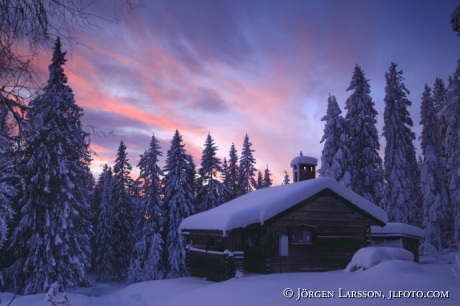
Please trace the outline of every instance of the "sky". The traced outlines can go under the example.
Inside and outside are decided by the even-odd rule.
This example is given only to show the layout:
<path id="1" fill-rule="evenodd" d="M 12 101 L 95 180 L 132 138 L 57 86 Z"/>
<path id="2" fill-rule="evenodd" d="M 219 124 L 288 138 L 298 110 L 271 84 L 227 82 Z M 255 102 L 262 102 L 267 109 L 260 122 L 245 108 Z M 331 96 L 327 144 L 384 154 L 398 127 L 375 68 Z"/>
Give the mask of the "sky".
<path id="1" fill-rule="evenodd" d="M 206 137 L 210 133 L 219 149 L 216 155 L 227 158 L 232 142 L 240 155 L 244 138 L 248 134 L 257 163 L 255 168 L 263 170 L 268 164 L 275 185 L 281 184 L 285 169 L 293 178 L 289 162 L 301 152 L 321 160 L 323 128 L 328 95 L 335 95 L 345 117 L 345 101 L 352 94 L 348 89 L 355 65 L 359 65 L 364 71 L 371 87 L 371 94 L 378 114 L 377 132 L 382 136 L 385 76 L 392 61 L 404 72 L 405 82 L 412 105 L 409 110 L 414 123 L 413 131 L 420 136 L 420 106 L 424 83 L 432 86 L 437 76 L 447 82 L 447 77 L 454 72 L 460 53 L 460 40 L 450 27 L 450 15 L 459 3 L 455 1 L 390 0 L 280 1 L 192 1 L 162 0 L 145 1 L 113 23 L 113 2 L 108 1 L 88 7 L 91 13 L 105 17 L 91 19 L 93 26 L 75 29 L 73 42 L 63 40 L 63 50 L 69 51 L 64 69 L 78 105 L 84 109 L 83 125 L 96 127 L 96 132 L 91 134 L 91 147 L 95 153 L 92 165 L 93 174 L 97 177 L 105 163 L 113 165 L 120 140 L 126 144 L 134 176 L 138 173 L 136 166 L 140 155 L 148 148 L 152 133 L 158 138 L 164 155 L 160 162 L 161 166 L 176 128 L 184 138 L 185 148 L 199 167 Z M 46 68 L 50 61 L 52 49 L 39 58 L 39 66 Z M 381 159 L 386 141 L 381 137 Z M 421 152 L 418 139 L 415 143 L 418 156 Z"/>

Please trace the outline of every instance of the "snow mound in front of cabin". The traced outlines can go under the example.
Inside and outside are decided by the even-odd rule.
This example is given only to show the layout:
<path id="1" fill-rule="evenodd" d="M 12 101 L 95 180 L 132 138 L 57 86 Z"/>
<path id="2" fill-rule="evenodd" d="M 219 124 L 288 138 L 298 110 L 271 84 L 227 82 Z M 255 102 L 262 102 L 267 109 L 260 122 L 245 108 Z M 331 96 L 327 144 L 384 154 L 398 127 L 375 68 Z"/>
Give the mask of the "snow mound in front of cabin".
<path id="1" fill-rule="evenodd" d="M 365 247 L 367 248 L 362 248 L 355 253 L 350 263 L 346 266 L 345 272 L 352 272 L 360 269 L 365 270 L 377 265 L 382 262 L 390 260 L 403 260 L 414 261 L 414 255 L 409 251 L 403 249 L 391 247 Z"/>

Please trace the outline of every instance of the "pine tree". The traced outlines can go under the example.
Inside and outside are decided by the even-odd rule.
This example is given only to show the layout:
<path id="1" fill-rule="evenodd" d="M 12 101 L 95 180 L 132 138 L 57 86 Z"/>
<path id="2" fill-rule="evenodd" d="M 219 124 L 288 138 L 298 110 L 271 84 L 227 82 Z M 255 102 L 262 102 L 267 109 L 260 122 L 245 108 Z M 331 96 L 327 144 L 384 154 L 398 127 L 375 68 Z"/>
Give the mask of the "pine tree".
<path id="1" fill-rule="evenodd" d="M 104 172 L 108 171 L 108 166 L 106 163 L 103 167 L 102 173 L 100 173 L 98 180 L 94 187 L 93 193 L 91 199 L 90 207 L 92 218 L 92 225 L 94 230 L 94 234 L 91 238 L 91 270 L 95 272 L 96 262 L 97 247 L 96 238 L 96 233 L 98 225 L 98 221 L 99 207 L 102 201 L 102 196 L 104 180 Z"/>
<path id="2" fill-rule="evenodd" d="M 442 225 L 445 221 L 445 210 L 447 203 L 447 194 L 444 185 L 442 173 L 439 171 L 441 167 L 440 162 L 440 153 L 438 139 L 438 120 L 433 99 L 431 96 L 431 90 L 425 83 L 425 90 L 422 97 L 421 112 L 421 120 L 420 124 L 424 126 L 419 138 L 424 158 L 423 159 L 421 170 L 421 188 L 423 199 L 423 203 L 424 217 L 423 224 L 425 228 L 426 236 L 426 241 L 437 243 L 438 251 L 442 252 Z"/>
<path id="3" fill-rule="evenodd" d="M 251 149 L 252 143 L 249 142 L 249 138 L 247 134 L 246 134 L 243 145 L 243 147 L 240 159 L 239 172 L 238 182 L 239 196 L 246 194 L 255 189 L 256 183 L 254 178 L 256 169 L 255 170 L 254 164 L 256 163 L 255 159 L 252 153 L 255 151 Z"/>
<path id="4" fill-rule="evenodd" d="M 222 162 L 222 169 L 220 177 L 221 179 L 223 184 L 228 188 L 228 182 L 227 178 L 228 166 L 226 157 L 225 156 Z"/>
<path id="5" fill-rule="evenodd" d="M 228 170 L 226 174 L 226 178 L 228 183 L 228 187 L 232 192 L 233 195 L 230 197 L 233 199 L 237 197 L 239 190 L 238 188 L 239 184 L 239 173 L 238 160 L 237 151 L 235 146 L 233 142 L 229 151 Z"/>
<path id="6" fill-rule="evenodd" d="M 411 130 L 413 123 L 407 108 L 412 104 L 406 97 L 409 92 L 404 85 L 403 80 L 402 71 L 396 71 L 396 63 L 391 63 L 389 70 L 385 75 L 386 83 L 385 91 L 386 95 L 384 99 L 385 103 L 383 135 L 386 139 L 385 156 L 384 169 L 385 167 L 385 179 L 387 183 L 384 200 L 386 209 L 392 222 L 400 222 L 420 226 L 422 221 L 421 218 L 422 213 L 420 193 L 420 177 L 413 142 L 415 135 Z"/>
<path id="7" fill-rule="evenodd" d="M 356 65 L 354 71 L 353 76 L 347 91 L 352 90 L 354 91 L 346 101 L 345 109 L 348 109 L 345 119 L 347 120 L 349 128 L 349 146 L 352 157 L 352 171 L 351 184 L 352 190 L 375 204 L 380 205 L 382 199 L 384 186 L 384 174 L 382 166 L 382 161 L 378 153 L 380 146 L 378 133 L 376 128 L 377 120 L 377 112 L 374 108 L 374 103 L 370 95 L 370 87 L 364 73 L 360 67 Z"/>
<path id="8" fill-rule="evenodd" d="M 348 122 L 340 115 L 341 111 L 336 100 L 335 96 L 329 96 L 328 103 L 327 113 L 321 120 L 326 122 L 324 130 L 324 134 L 322 138 L 321 143 L 325 141 L 324 147 L 322 151 L 322 165 L 319 171 L 320 176 L 333 178 L 345 186 L 349 188 L 351 187 L 351 177 L 353 161 L 353 158 L 350 151 L 348 134 L 349 132 Z"/>
<path id="9" fill-rule="evenodd" d="M 201 189 L 200 180 L 197 179 L 197 176 L 198 172 L 196 168 L 196 164 L 194 163 L 193 158 L 191 154 L 187 154 L 186 158 L 190 166 L 188 170 L 187 171 L 188 182 L 192 189 L 192 193 L 194 197 L 195 198 L 196 198 L 199 190 Z M 195 207 L 196 205 L 196 201 L 193 203 Z"/>
<path id="10" fill-rule="evenodd" d="M 217 179 L 218 172 L 222 172 L 221 162 L 219 158 L 216 157 L 216 152 L 218 148 L 209 133 L 205 143 L 205 148 L 202 154 L 201 167 L 199 171 L 201 188 L 198 193 L 198 196 L 200 200 L 200 211 L 205 211 L 218 206 L 226 202 L 231 192 L 224 184 Z"/>
<path id="11" fill-rule="evenodd" d="M 6 270 L 6 283 L 13 287 L 20 287 L 20 293 L 27 294 L 42 292 L 56 280 L 61 288 L 90 285 L 84 272 L 89 266 L 91 224 L 89 220 L 89 205 L 88 192 L 90 153 L 87 138 L 88 134 L 83 131 L 80 119 L 83 110 L 76 104 L 62 67 L 66 63 L 65 52 L 61 52 L 61 43 L 59 37 L 55 43 L 52 62 L 49 66 L 49 78 L 42 94 L 29 103 L 30 110 L 27 118 L 40 118 L 41 126 L 36 130 L 31 130 L 25 138 L 25 147 L 20 171 L 23 180 L 24 194 L 18 203 L 22 207 L 19 223 L 12 233 L 11 244 L 9 248 L 16 258 L 16 262 Z"/>
<path id="12" fill-rule="evenodd" d="M 106 163 L 101 174 L 101 201 L 98 207 L 97 214 L 97 222 L 95 238 L 95 244 L 96 248 L 92 251 L 95 253 L 95 265 L 94 269 L 97 274 L 96 282 L 108 282 L 116 279 L 114 263 L 115 265 L 115 256 L 114 243 L 115 239 L 114 234 L 114 207 L 112 197 L 112 183 L 113 175 L 112 170 Z"/>
<path id="13" fill-rule="evenodd" d="M 266 165 L 266 168 L 264 172 L 263 183 L 264 188 L 268 188 L 268 187 L 272 186 L 273 181 L 270 178 L 271 174 L 269 168 L 268 170 L 268 165 Z"/>
<path id="14" fill-rule="evenodd" d="M 283 183 L 281 184 L 285 185 L 290 183 L 290 179 L 288 174 L 287 171 L 284 171 L 285 175 L 283 181 Z"/>
<path id="15" fill-rule="evenodd" d="M 160 195 L 160 176 L 164 175 L 158 164 L 158 159 L 162 154 L 160 150 L 159 142 L 153 134 L 150 144 L 149 150 L 144 153 L 141 157 L 138 166 L 140 169 L 139 181 L 141 182 L 141 205 L 143 208 L 143 213 L 139 216 L 141 225 L 141 238 L 136 244 L 134 248 L 134 254 L 128 274 L 128 283 L 152 280 L 157 279 L 162 279 L 164 274 L 164 269 L 162 260 L 163 248 L 163 240 L 161 234 L 162 228 L 165 222 L 164 217 L 163 204 Z"/>
<path id="16" fill-rule="evenodd" d="M 0 250 L 1 250 L 8 237 L 9 223 L 13 216 L 12 202 L 18 191 L 12 182 L 12 180 L 15 180 L 17 176 L 14 169 L 12 161 L 8 158 L 6 154 L 0 150 Z M 0 268 L 2 268 L 2 264 L 0 264 Z"/>
<path id="17" fill-rule="evenodd" d="M 258 169 L 257 179 L 255 187 L 256 190 L 264 188 L 263 183 L 263 176 L 261 171 L 259 170 Z"/>
<path id="18" fill-rule="evenodd" d="M 165 243 L 166 247 L 166 255 L 168 262 L 166 278 L 174 278 L 184 276 L 186 272 L 185 259 L 185 243 L 184 239 L 179 233 L 178 228 L 183 219 L 194 213 L 194 205 L 193 207 L 194 198 L 191 187 L 187 178 L 187 174 L 191 168 L 187 154 L 182 143 L 182 137 L 177 130 L 171 142 L 171 147 L 167 153 L 165 172 L 167 172 L 166 177 L 164 202 L 167 213 L 167 234 Z"/>
<path id="19" fill-rule="evenodd" d="M 433 89 L 433 102 L 436 113 L 438 113 L 442 108 L 444 104 L 444 100 L 446 92 L 444 81 L 440 78 L 436 78 L 435 81 Z"/>
<path id="20" fill-rule="evenodd" d="M 121 140 L 117 153 L 117 157 L 113 168 L 112 191 L 112 201 L 114 206 L 113 233 L 114 240 L 113 246 L 115 257 L 114 267 L 116 272 L 116 279 L 120 282 L 125 282 L 127 278 L 127 274 L 130 263 L 131 255 L 135 241 L 134 229 L 135 211 L 130 188 L 132 185 L 132 180 L 130 176 L 130 172 L 132 168 L 127 159 L 126 147 Z"/>
<path id="21" fill-rule="evenodd" d="M 13 203 L 16 202 L 20 189 L 20 179 L 16 170 L 17 163 L 13 151 L 14 150 L 12 142 L 12 133 L 13 128 L 8 125 L 5 121 L 3 127 L 0 127 L 0 249 L 1 251 L 8 237 L 10 224 L 13 218 Z M 0 257 L 0 272 L 4 267 L 5 259 Z M 0 286 L 1 284 L 1 273 L 0 275 Z M 2 97 L 0 91 L 0 99 Z"/>
<path id="22" fill-rule="evenodd" d="M 447 208 L 448 214 L 453 216 L 454 241 L 460 245 L 460 136 L 460 81 L 458 75 L 454 75 L 451 79 L 451 83 L 448 87 L 443 107 L 439 114 L 441 119 L 445 124 L 445 128 L 446 136 L 443 143 L 443 149 L 445 154 L 446 162 L 445 166 L 446 168 L 446 177 L 449 200 L 449 205 Z"/>

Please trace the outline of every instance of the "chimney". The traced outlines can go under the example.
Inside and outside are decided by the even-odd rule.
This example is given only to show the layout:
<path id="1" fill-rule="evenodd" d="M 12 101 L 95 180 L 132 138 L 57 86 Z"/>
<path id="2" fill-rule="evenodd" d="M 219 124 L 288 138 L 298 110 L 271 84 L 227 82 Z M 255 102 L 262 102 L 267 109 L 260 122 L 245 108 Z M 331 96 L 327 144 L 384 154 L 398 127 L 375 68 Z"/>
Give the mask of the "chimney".
<path id="1" fill-rule="evenodd" d="M 290 164 L 293 170 L 293 183 L 297 182 L 316 178 L 316 173 L 317 159 L 313 157 L 307 156 L 303 156 L 302 152 L 300 152 L 300 155 L 292 160 Z"/>

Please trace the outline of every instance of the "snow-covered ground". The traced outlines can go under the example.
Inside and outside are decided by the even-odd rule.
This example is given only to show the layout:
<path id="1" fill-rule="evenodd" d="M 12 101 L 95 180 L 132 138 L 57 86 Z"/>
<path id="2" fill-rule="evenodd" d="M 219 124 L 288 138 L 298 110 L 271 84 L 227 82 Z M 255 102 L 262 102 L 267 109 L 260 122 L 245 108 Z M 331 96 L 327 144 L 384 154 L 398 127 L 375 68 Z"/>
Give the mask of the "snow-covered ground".
<path id="1" fill-rule="evenodd" d="M 93 283 L 94 287 L 71 290 L 67 294 L 72 306 L 106 306 L 183 305 L 370 305 L 460 305 L 460 280 L 454 277 L 452 270 L 453 265 L 443 262 L 423 264 L 400 260 L 392 260 L 383 262 L 367 270 L 348 273 L 340 271 L 313 273 L 295 273 L 264 275 L 247 275 L 242 278 L 218 283 L 194 277 L 144 282 L 131 285 Z M 11 306 L 43 306 L 45 294 L 17 296 Z M 403 294 L 430 294 L 429 291 L 441 291 L 450 293 L 448 298 L 436 299 L 409 297 L 404 299 Z M 352 295 L 352 291 L 381 291 L 384 298 L 366 298 L 338 297 Z M 308 290 L 312 295 L 335 295 L 330 298 L 298 298 L 299 288 Z M 13 295 L 12 293 L 0 293 L 3 304 L 7 305 Z M 283 291 L 288 288 L 293 289 L 293 298 L 283 298 Z M 402 297 L 388 299 L 393 290 Z M 409 293 L 405 291 L 418 291 L 413 293 Z"/>

